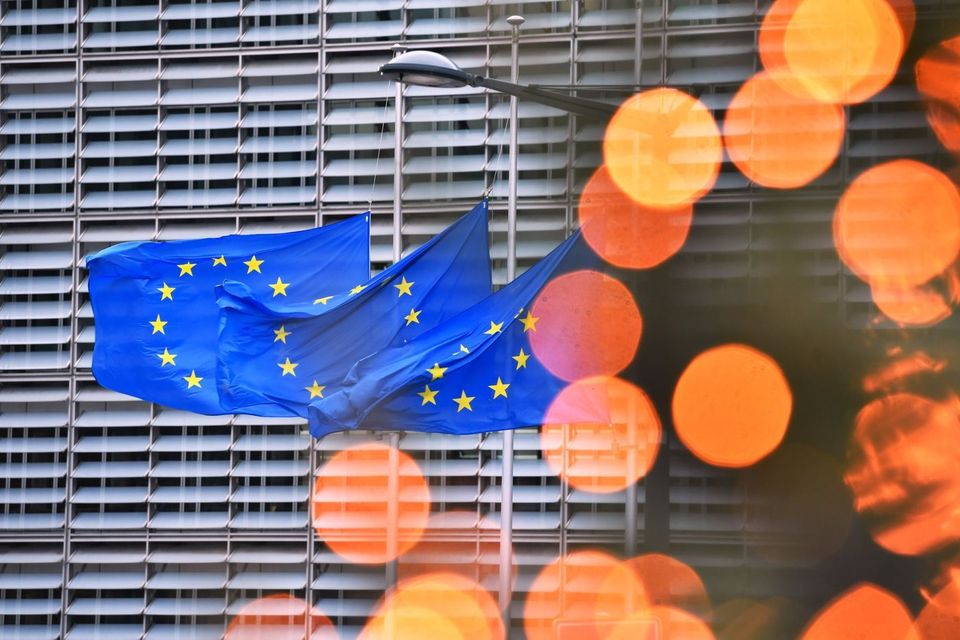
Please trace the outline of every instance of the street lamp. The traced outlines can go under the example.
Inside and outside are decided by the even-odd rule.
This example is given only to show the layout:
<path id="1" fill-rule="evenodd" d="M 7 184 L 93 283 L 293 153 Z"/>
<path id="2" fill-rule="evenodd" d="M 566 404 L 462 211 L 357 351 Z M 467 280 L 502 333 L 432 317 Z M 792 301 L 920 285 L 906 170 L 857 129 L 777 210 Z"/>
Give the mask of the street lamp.
<path id="1" fill-rule="evenodd" d="M 466 72 L 447 57 L 435 52 L 424 50 L 405 51 L 397 44 L 393 49 L 395 56 L 380 67 L 380 74 L 398 82 L 397 101 L 397 134 L 400 141 L 402 84 L 441 88 L 481 87 L 510 96 L 510 130 L 507 227 L 507 280 L 512 281 L 516 276 L 517 259 L 516 254 L 518 160 L 518 99 L 525 99 L 606 124 L 616 111 L 618 106 L 535 87 L 518 84 L 519 30 L 524 21 L 523 17 L 514 15 L 506 19 L 512 29 L 511 52 L 511 82 L 497 80 Z M 513 431 L 507 429 L 502 436 L 501 502 L 500 521 L 501 529 L 499 575 L 500 580 L 499 603 L 509 629 L 509 608 L 512 571 L 513 471 Z M 394 207 L 399 210 L 399 195 Z M 398 190 L 400 180 L 398 176 L 395 183 Z M 397 158 L 399 172 L 399 152 Z"/>
<path id="2" fill-rule="evenodd" d="M 433 51 L 416 50 L 402 53 L 380 67 L 380 73 L 402 83 L 421 86 L 446 88 L 471 87 L 481 87 L 512 96 L 546 105 L 581 116 L 606 122 L 615 113 L 617 106 L 606 103 L 568 95 L 558 92 L 485 77 L 467 72 L 447 57 Z"/>

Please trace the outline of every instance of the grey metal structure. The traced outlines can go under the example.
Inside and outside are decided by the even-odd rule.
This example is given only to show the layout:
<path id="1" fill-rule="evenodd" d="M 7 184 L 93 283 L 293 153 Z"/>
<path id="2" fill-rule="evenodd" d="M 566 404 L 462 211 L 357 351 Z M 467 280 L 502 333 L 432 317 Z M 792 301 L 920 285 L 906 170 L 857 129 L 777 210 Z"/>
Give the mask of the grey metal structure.
<path id="1" fill-rule="evenodd" d="M 299 229 L 329 222 L 373 206 L 373 266 L 381 267 L 437 232 L 489 191 L 492 199 L 492 252 L 498 284 L 511 278 L 507 237 L 508 100 L 478 88 L 396 87 L 377 73 L 395 43 L 442 52 L 467 71 L 509 79 L 512 58 L 524 83 L 561 89 L 576 84 L 579 95 L 610 102 L 645 86 L 668 84 L 695 92 L 719 115 L 741 81 L 757 70 L 756 33 L 766 0 L 567 0 L 511 3 L 498 0 L 4 0 L 0 5 L 0 638 L 42 640 L 220 638 L 229 617 L 251 598 L 288 591 L 314 604 L 339 624 L 342 638 L 353 638 L 388 583 L 391 568 L 352 566 L 331 553 L 308 525 L 313 472 L 329 455 L 359 438 L 337 434 L 316 442 L 294 421 L 198 416 L 141 402 L 100 388 L 89 373 L 94 333 L 82 256 L 115 242 Z M 752 533 L 739 508 L 747 498 L 727 475 L 695 463 L 673 443 L 663 472 L 628 492 L 599 497 L 563 486 L 542 461 L 535 429 L 513 433 L 512 454 L 504 465 L 502 434 L 455 437 L 406 434 L 398 442 L 420 462 L 433 488 L 434 510 L 468 512 L 450 538 L 469 543 L 498 541 L 503 499 L 509 500 L 518 577 L 510 610 L 511 637 L 522 637 L 522 595 L 540 566 L 568 549 L 589 546 L 667 550 L 704 571 L 730 575 L 730 592 L 764 595 L 745 541 Z M 853 324 L 863 324 L 870 308 L 867 288 L 839 268 L 823 226 L 843 185 L 863 168 L 893 156 L 932 157 L 938 150 L 906 77 L 875 102 L 850 109 L 843 159 L 812 188 L 788 197 L 755 188 L 726 163 L 716 188 L 697 208 L 697 233 L 666 271 L 677 292 L 672 302 L 692 330 L 710 321 L 704 309 L 747 302 L 778 264 L 784 249 L 765 234 L 771 220 L 793 219 L 797 266 L 822 292 L 822 303 Z M 545 106 L 519 101 L 516 261 L 521 271 L 562 240 L 574 224 L 577 193 L 600 161 L 602 126 Z M 526 17 L 515 58 L 506 17 L 519 13 Z M 922 20 L 936 19 L 939 2 L 919 2 Z M 478 558 L 497 576 L 498 556 Z M 505 465 L 512 469 L 508 491 L 501 486 Z"/>

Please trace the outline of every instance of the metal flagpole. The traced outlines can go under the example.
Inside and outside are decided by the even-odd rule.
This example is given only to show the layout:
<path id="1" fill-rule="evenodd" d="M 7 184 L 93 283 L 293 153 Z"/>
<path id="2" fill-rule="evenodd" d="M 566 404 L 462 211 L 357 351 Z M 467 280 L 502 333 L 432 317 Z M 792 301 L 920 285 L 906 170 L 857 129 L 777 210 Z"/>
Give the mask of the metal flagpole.
<path id="1" fill-rule="evenodd" d="M 392 255 L 394 264 L 400 260 L 402 251 L 402 215 L 401 208 L 403 153 L 403 84 L 395 82 L 394 155 L 393 216 L 392 227 Z M 400 441 L 400 434 L 393 430 L 389 436 L 389 445 L 391 449 L 388 473 L 388 553 L 391 558 L 395 557 L 399 542 L 399 461 L 397 452 Z M 386 565 L 386 578 L 388 590 L 397 582 L 397 559 L 392 559 Z M 404 44 L 396 43 L 391 49 L 395 58 L 407 50 Z"/>
<path id="2" fill-rule="evenodd" d="M 626 488 L 625 497 L 625 531 L 624 552 L 627 557 L 635 556 L 637 547 L 638 503 L 638 492 L 637 483 L 633 482 Z M 643 16 L 642 2 L 638 0 L 637 4 L 635 48 L 635 86 L 639 89 L 642 84 L 643 28 L 642 22 Z M 633 442 L 631 442 L 628 454 L 628 472 L 633 474 L 636 455 Z M 635 418 L 632 404 L 630 419 Z"/>
<path id="3" fill-rule="evenodd" d="M 510 620 L 509 605 L 511 600 L 513 547 L 512 540 L 513 498 L 513 471 L 514 435 L 512 430 L 507 430 L 503 432 L 501 459 L 502 464 L 501 487 L 501 522 L 499 583 L 500 581 L 499 604 L 504 615 L 505 625 L 509 636 Z M 512 281 L 516 276 L 517 259 L 516 252 L 518 157 L 518 100 L 516 96 L 510 96 L 510 128 L 507 236 L 507 280 Z M 520 27 L 525 21 L 523 17 L 516 15 L 506 18 L 512 29 L 511 64 L 511 82 L 517 83 L 519 78 L 519 35 Z"/>

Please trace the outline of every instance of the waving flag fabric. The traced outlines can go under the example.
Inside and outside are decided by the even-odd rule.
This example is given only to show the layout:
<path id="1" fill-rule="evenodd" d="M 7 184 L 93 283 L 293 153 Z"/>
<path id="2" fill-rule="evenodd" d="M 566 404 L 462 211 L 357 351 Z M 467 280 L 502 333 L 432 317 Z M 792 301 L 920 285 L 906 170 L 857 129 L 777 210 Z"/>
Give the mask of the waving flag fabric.
<path id="1" fill-rule="evenodd" d="M 99 383 L 107 388 L 172 407 L 210 415 L 224 413 L 216 387 L 216 358 L 220 312 L 214 288 L 226 279 L 244 282 L 251 293 L 265 298 L 291 301 L 309 300 L 365 282 L 369 277 L 369 213 L 321 228 L 289 233 L 227 236 L 219 238 L 164 242 L 131 242 L 110 247 L 86 259 L 96 330 L 93 372 Z"/>
<path id="2" fill-rule="evenodd" d="M 358 360 L 389 346 L 413 340 L 425 330 L 443 323 L 491 294 L 491 281 L 487 225 L 487 201 L 483 202 L 440 234 L 363 285 L 338 293 L 330 292 L 305 303 L 257 296 L 245 282 L 226 282 L 218 292 L 222 313 L 219 353 L 218 383 L 223 404 L 233 412 L 265 416 L 306 416 L 308 403 L 338 389 L 346 373 Z"/>
<path id="3" fill-rule="evenodd" d="M 540 319 L 530 310 L 538 293 L 552 278 L 574 270 L 599 267 L 599 261 L 577 232 L 530 270 L 498 292 L 439 327 L 403 344 L 380 352 L 359 362 L 350 372 L 342 389 L 311 402 L 309 416 L 311 433 L 317 438 L 334 431 L 354 429 L 390 429 L 457 434 L 466 434 L 539 425 L 550 402 L 566 384 L 548 371 L 534 354 L 529 340 Z"/>

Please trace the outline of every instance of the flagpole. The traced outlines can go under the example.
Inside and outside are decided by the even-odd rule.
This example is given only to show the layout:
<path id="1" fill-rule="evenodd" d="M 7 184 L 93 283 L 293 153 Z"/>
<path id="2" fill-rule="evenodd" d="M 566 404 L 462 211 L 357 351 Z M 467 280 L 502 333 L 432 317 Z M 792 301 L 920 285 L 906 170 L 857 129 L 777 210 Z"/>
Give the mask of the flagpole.
<path id="1" fill-rule="evenodd" d="M 391 559 L 386 566 L 386 580 L 388 591 L 397 583 L 397 561 L 394 557 L 398 548 L 399 524 L 399 458 L 398 453 L 400 441 L 400 433 L 393 430 L 389 436 L 390 452 L 388 470 L 388 554 Z M 402 214 L 401 210 L 403 151 L 403 83 L 395 83 L 394 154 L 393 206 L 392 237 L 392 251 L 394 264 L 400 260 L 402 251 Z M 394 58 L 406 51 L 406 47 L 399 42 L 391 47 Z"/>
<path id="2" fill-rule="evenodd" d="M 504 430 L 503 435 L 501 457 L 502 466 L 501 483 L 501 522 L 499 581 L 499 605 L 504 617 L 506 632 L 509 637 L 510 621 L 509 605 L 511 600 L 513 547 L 512 540 L 513 502 L 513 473 L 514 435 L 512 430 Z M 507 229 L 507 282 L 512 281 L 516 276 L 517 259 L 516 250 L 518 159 L 518 100 L 516 96 L 510 96 L 510 123 L 508 206 Z M 511 82 L 517 83 L 519 78 L 519 30 L 525 19 L 517 14 L 506 18 L 512 29 L 511 58 Z"/>
<path id="3" fill-rule="evenodd" d="M 626 488 L 625 497 L 625 531 L 624 552 L 627 557 L 631 557 L 636 554 L 637 544 L 638 516 L 638 491 L 637 482 L 633 482 Z M 640 87 L 642 83 L 643 39 L 643 13 L 642 2 L 637 2 L 637 8 L 635 38 L 635 59 L 634 78 L 636 87 Z M 631 442 L 628 454 L 628 473 L 632 479 L 636 463 L 635 443 Z M 635 415 L 635 406 L 631 403 L 630 425 Z"/>

